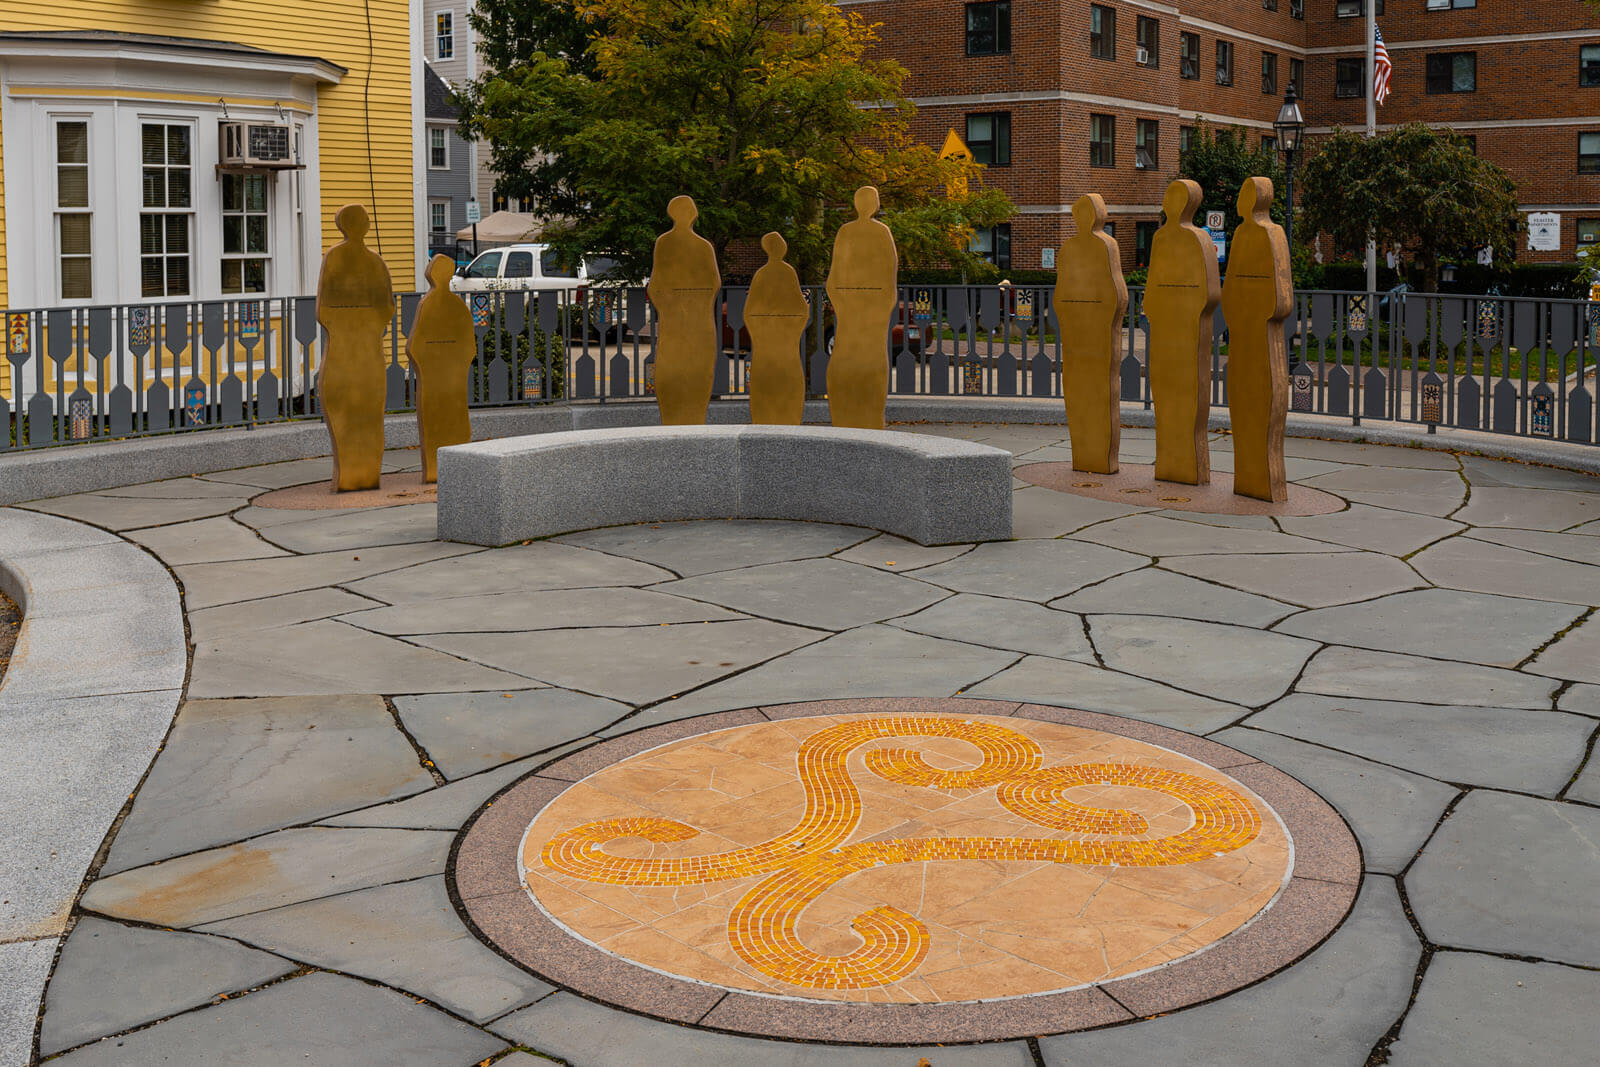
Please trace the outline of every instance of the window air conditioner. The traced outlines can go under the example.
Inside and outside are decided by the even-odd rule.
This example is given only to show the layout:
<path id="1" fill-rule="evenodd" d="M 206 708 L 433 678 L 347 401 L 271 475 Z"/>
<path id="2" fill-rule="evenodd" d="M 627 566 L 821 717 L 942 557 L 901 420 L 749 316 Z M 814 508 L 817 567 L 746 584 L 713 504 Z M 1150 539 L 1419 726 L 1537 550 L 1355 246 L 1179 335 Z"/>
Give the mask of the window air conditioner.
<path id="1" fill-rule="evenodd" d="M 292 154 L 290 128 L 287 124 L 231 122 L 223 122 L 221 126 L 219 166 L 225 168 L 287 169 L 297 167 Z"/>
<path id="2" fill-rule="evenodd" d="M 1148 65 L 1149 61 L 1149 53 L 1147 48 L 1141 46 L 1136 48 L 1136 62 L 1140 65 Z"/>

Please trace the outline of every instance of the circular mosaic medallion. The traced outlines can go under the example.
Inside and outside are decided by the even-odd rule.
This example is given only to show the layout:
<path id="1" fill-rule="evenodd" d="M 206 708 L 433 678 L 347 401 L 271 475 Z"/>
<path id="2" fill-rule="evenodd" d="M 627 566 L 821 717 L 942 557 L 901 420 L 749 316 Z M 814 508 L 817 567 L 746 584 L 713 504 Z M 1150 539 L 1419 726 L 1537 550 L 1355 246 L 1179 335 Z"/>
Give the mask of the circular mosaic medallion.
<path id="1" fill-rule="evenodd" d="M 989 701 L 840 701 L 751 710 L 669 723 L 609 741 L 554 763 L 497 798 L 465 832 L 453 871 L 458 899 L 479 933 L 542 977 L 623 1007 L 724 1029 L 816 1039 L 913 1042 L 979 1040 L 1097 1026 L 1208 999 L 1282 968 L 1328 933 L 1349 907 L 1360 870 L 1355 844 L 1335 814 L 1305 787 L 1250 757 L 1199 738 L 1104 715 Z M 1288 906 L 1290 928 L 1253 933 Z"/>

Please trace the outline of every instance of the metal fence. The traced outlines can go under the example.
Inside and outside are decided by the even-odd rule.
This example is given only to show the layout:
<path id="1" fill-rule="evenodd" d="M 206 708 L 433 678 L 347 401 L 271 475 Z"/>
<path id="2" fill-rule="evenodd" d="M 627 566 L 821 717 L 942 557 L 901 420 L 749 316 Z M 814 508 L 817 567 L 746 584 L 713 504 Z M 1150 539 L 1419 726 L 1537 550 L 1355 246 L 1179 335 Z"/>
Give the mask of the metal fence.
<path id="1" fill-rule="evenodd" d="M 0 451 L 274 422 L 319 415 L 315 381 L 324 339 L 311 297 L 7 311 L 0 374 Z M 1314 291 L 1296 293 L 1295 311 L 1286 324 L 1292 410 L 1365 420 L 1441 425 L 1588 443 L 1597 441 L 1592 376 L 1600 340 L 1600 306 L 1581 301 L 1405 293 L 1392 295 Z M 653 395 L 653 312 L 642 289 L 591 287 L 584 291 L 467 293 L 478 341 L 469 397 L 473 406 L 533 405 L 572 400 L 620 400 Z M 1049 286 L 904 286 L 890 332 L 891 393 L 928 396 L 1060 397 L 1062 386 L 1058 335 Z M 747 288 L 727 287 L 717 303 L 724 355 L 716 361 L 715 395 L 745 395 L 751 371 L 743 314 Z M 416 383 L 403 353 L 419 297 L 408 293 L 396 299 L 394 322 L 386 336 L 388 409 L 402 412 L 413 405 Z M 1122 399 L 1150 406 L 1141 290 L 1133 289 L 1123 330 Z M 834 322 L 821 288 L 812 288 L 802 355 L 812 395 L 824 392 Z M 1212 346 L 1212 403 L 1227 406 L 1228 326 L 1219 311 Z"/>

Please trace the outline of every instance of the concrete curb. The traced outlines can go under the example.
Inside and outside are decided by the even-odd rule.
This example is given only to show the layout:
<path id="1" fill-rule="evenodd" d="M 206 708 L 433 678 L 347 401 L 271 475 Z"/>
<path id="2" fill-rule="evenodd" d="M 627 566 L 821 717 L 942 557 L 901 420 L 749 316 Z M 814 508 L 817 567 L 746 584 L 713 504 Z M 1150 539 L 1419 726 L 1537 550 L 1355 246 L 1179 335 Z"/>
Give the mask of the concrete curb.
<path id="1" fill-rule="evenodd" d="M 110 827 L 159 750 L 175 715 L 187 671 L 187 646 L 178 591 L 167 571 L 143 550 L 95 527 L 53 516 L 0 507 L 0 587 L 23 608 L 22 630 L 0 690 L 0 747 L 8 756 L 8 773 L 0 778 L 0 840 L 5 842 L 6 862 L 0 873 L 0 1013 L 0 1067 L 27 1064 L 31 1058 L 34 1027 L 54 953 L 86 873 Z"/>
<path id="2" fill-rule="evenodd" d="M 441 539 L 491 546 L 605 526 L 686 519 L 748 518 L 833 522 L 887 531 L 925 545 L 1009 539 L 1012 531 L 1011 455 L 1004 450 L 970 442 L 902 432 L 823 427 L 720 425 L 716 426 L 614 427 L 474 443 L 442 449 L 439 454 L 438 532 Z"/>
<path id="3" fill-rule="evenodd" d="M 0 505 L 329 454 L 329 440 L 321 421 L 306 420 L 247 429 L 213 430 L 0 455 Z M 1346 416 L 1289 415 L 1288 436 L 1471 452 L 1490 457 L 1541 464 L 1600 475 L 1600 446 L 1443 428 L 1430 435 L 1424 426 L 1381 422 L 1352 425 Z M 474 440 L 573 430 L 659 425 L 659 412 L 652 401 L 626 401 L 483 409 L 472 411 Z M 972 398 L 890 397 L 886 416 L 891 423 L 987 422 L 1025 424 L 1065 424 L 1065 407 L 1059 398 Z M 411 447 L 417 443 L 415 416 L 400 414 L 386 419 L 386 440 L 390 447 Z M 712 403 L 707 422 L 714 425 L 748 424 L 748 401 L 728 400 Z M 1145 427 L 1153 426 L 1153 413 L 1137 403 L 1123 403 L 1123 425 Z M 827 424 L 826 402 L 808 401 L 805 408 L 806 424 Z M 1213 409 L 1209 425 L 1216 431 L 1230 427 L 1227 409 Z"/>

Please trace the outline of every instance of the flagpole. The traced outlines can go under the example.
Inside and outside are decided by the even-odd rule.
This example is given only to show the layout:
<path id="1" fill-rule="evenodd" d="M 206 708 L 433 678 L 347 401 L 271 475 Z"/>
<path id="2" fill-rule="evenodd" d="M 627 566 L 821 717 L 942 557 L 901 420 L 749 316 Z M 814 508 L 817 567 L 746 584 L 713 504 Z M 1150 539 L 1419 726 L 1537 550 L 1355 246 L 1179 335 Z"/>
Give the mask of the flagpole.
<path id="1" fill-rule="evenodd" d="M 1366 75 L 1366 136 L 1370 139 L 1376 135 L 1375 64 L 1376 18 L 1376 0 L 1365 0 L 1364 6 L 1366 15 L 1365 67 Z M 1377 252 L 1375 240 L 1369 238 L 1366 257 L 1367 290 L 1369 294 L 1369 303 L 1375 299 L 1377 284 Z M 1377 308 L 1373 306 L 1368 308 L 1369 317 L 1375 315 Z"/>

